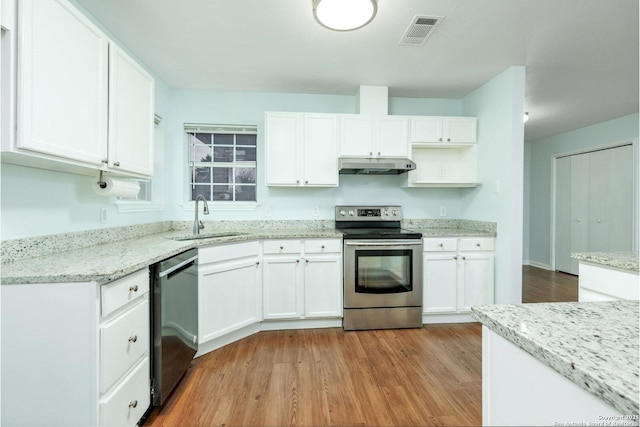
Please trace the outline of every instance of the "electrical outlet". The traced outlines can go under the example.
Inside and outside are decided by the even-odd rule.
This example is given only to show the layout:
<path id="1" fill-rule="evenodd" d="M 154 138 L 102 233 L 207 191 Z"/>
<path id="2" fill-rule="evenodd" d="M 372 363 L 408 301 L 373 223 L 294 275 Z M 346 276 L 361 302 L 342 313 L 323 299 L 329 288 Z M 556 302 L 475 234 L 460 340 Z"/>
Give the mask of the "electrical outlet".
<path id="1" fill-rule="evenodd" d="M 319 217 L 320 214 L 320 210 L 319 206 L 315 206 L 313 209 L 312 214 L 313 217 Z"/>
<path id="2" fill-rule="evenodd" d="M 440 206 L 439 211 L 439 215 L 442 217 L 446 217 L 447 215 L 447 207 L 445 206 Z"/>
<path id="3" fill-rule="evenodd" d="M 105 208 L 101 208 L 100 213 L 100 219 L 101 223 L 106 223 L 108 220 L 108 210 Z"/>

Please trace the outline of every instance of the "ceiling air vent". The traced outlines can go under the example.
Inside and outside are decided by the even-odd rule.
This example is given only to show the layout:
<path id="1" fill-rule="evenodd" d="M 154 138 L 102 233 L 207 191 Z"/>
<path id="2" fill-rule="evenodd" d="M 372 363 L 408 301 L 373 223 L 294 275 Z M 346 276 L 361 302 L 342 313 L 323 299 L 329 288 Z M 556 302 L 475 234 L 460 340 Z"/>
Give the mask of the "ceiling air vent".
<path id="1" fill-rule="evenodd" d="M 402 37 L 399 43 L 401 45 L 408 45 L 417 46 L 422 45 L 429 36 L 433 33 L 435 29 L 442 21 L 445 18 L 441 16 L 436 16 L 416 15 Z"/>

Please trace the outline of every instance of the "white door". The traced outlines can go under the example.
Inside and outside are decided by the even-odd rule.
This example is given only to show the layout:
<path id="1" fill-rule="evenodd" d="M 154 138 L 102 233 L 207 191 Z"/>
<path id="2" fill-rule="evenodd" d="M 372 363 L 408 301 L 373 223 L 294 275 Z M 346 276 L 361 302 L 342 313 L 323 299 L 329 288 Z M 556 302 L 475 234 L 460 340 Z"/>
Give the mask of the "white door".
<path id="1" fill-rule="evenodd" d="M 154 79 L 145 70 L 123 51 L 112 43 L 109 48 L 109 150 L 108 154 L 109 166 L 114 169 L 149 176 L 153 175 L 153 161 L 154 149 L 153 140 L 154 118 Z"/>
<path id="2" fill-rule="evenodd" d="M 98 166 L 107 158 L 108 60 L 108 39 L 97 27 L 65 1 L 24 0 L 19 2 L 19 32 L 18 73 L 20 77 L 18 93 L 18 122 L 17 147 Z"/>
<path id="3" fill-rule="evenodd" d="M 459 278 L 460 282 L 458 309 L 461 311 L 468 312 L 472 305 L 481 305 L 492 304 L 494 292 L 493 286 L 494 280 L 494 257 L 493 253 L 465 253 L 459 255 L 461 269 L 461 273 Z"/>
<path id="4" fill-rule="evenodd" d="M 302 316 L 303 308 L 301 297 L 300 256 L 280 256 L 266 257 L 263 258 L 263 314 L 265 319 L 286 319 L 299 318 Z"/>
<path id="5" fill-rule="evenodd" d="M 634 199 L 632 196 L 637 189 L 634 190 L 633 151 L 633 145 L 628 145 L 611 150 L 610 185 L 616 190 L 609 193 L 609 213 L 615 213 L 615 218 L 610 218 L 609 223 L 609 230 L 608 234 L 610 250 L 617 251 L 632 251 L 634 246 L 633 225 L 634 219 Z"/>
<path id="6" fill-rule="evenodd" d="M 455 252 L 449 253 L 439 253 L 437 254 L 425 253 L 423 259 L 423 313 L 449 313 L 456 312 L 457 308 L 457 278 L 458 274 L 457 259 Z"/>
<path id="7" fill-rule="evenodd" d="M 373 120 L 371 116 L 365 115 L 340 115 L 340 156 L 363 157 L 374 156 L 373 149 L 374 144 L 373 133 Z"/>
<path id="8" fill-rule="evenodd" d="M 555 269 L 564 272 L 570 272 L 571 270 L 571 201 L 567 195 L 571 194 L 571 156 L 556 159 L 556 182 L 555 205 Z"/>
<path id="9" fill-rule="evenodd" d="M 571 206 L 570 248 L 570 252 L 583 252 L 588 251 L 589 208 L 589 196 L 588 192 L 589 174 L 589 153 L 571 156 L 571 182 L 570 186 L 571 192 L 568 196 Z M 578 261 L 572 258 L 570 271 L 567 273 L 578 275 Z"/>
<path id="10" fill-rule="evenodd" d="M 376 150 L 374 154 L 378 157 L 396 157 L 405 158 L 409 157 L 409 126 L 407 117 L 397 116 L 385 116 L 387 117 L 377 118 L 375 122 L 376 126 Z"/>
<path id="11" fill-rule="evenodd" d="M 442 124 L 443 122 L 441 117 L 420 116 L 422 117 L 411 117 L 410 124 L 411 132 L 410 130 L 411 142 L 424 142 L 428 143 L 433 142 L 442 142 L 442 131 L 443 133 Z"/>
<path id="12" fill-rule="evenodd" d="M 332 186 L 338 186 L 338 167 L 337 160 L 338 156 L 337 149 L 338 144 L 337 135 L 337 116 L 332 114 L 305 114 L 304 125 L 304 185 Z"/>
<path id="13" fill-rule="evenodd" d="M 302 114 L 298 113 L 265 113 L 265 140 L 266 162 L 266 177 L 267 185 L 287 185 L 287 186 L 300 184 L 300 171 L 302 159 L 300 142 L 302 141 Z"/>
<path id="14" fill-rule="evenodd" d="M 458 143 L 476 143 L 476 127 L 477 119 L 470 117 L 445 117 L 443 120 L 443 140 L 447 142 Z"/>
<path id="15" fill-rule="evenodd" d="M 342 312 L 342 255 L 327 255 L 325 256 L 311 256 L 305 260 L 304 273 L 304 295 L 305 307 L 304 311 L 305 317 L 340 317 Z"/>

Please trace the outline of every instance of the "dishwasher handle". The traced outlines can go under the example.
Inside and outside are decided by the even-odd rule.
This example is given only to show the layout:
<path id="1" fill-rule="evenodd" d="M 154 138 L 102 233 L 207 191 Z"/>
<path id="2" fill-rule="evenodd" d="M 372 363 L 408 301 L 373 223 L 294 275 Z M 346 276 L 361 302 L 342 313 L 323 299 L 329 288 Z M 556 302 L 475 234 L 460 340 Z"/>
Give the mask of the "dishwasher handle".
<path id="1" fill-rule="evenodd" d="M 162 271 L 158 273 L 158 278 L 161 278 L 168 275 L 168 278 L 190 267 L 195 264 L 196 260 L 198 259 L 198 255 L 196 255 L 166 270 Z"/>

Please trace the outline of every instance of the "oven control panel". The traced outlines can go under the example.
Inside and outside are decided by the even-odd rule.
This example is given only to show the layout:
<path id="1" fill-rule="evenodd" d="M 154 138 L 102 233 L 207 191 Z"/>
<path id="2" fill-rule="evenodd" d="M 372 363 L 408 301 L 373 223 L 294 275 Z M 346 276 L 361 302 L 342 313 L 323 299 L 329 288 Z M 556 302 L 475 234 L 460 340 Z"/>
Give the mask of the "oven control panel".
<path id="1" fill-rule="evenodd" d="M 402 219 L 402 211 L 400 206 L 336 206 L 335 211 L 335 217 L 336 221 L 397 221 Z"/>

